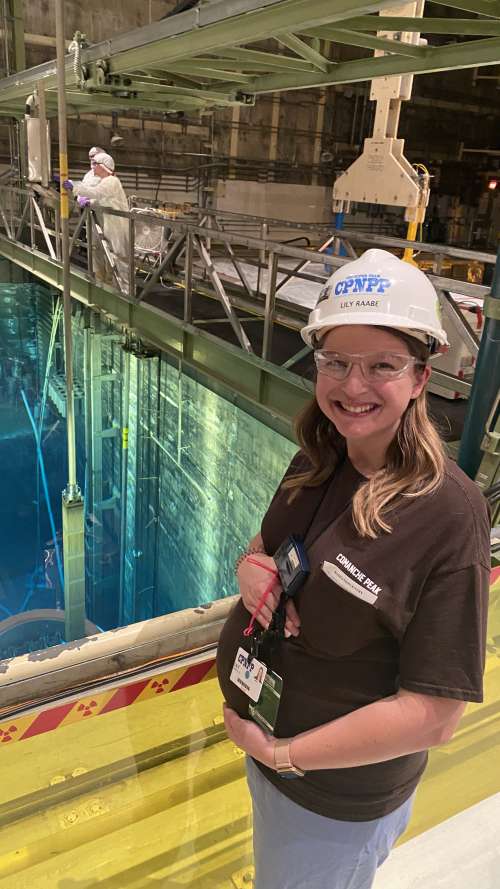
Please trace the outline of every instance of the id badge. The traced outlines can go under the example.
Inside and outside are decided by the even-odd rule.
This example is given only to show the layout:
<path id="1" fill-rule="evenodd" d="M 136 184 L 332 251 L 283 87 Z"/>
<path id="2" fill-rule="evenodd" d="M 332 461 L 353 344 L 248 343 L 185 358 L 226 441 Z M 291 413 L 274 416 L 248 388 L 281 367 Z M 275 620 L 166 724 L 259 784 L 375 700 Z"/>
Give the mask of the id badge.
<path id="1" fill-rule="evenodd" d="M 253 720 L 262 728 L 269 733 L 273 734 L 276 723 L 281 695 L 283 686 L 283 681 L 281 677 L 272 671 L 268 670 L 265 677 L 259 699 L 254 705 L 249 705 L 249 713 Z"/>
<path id="2" fill-rule="evenodd" d="M 250 657 L 249 653 L 240 647 L 237 652 L 230 677 L 230 680 L 254 702 L 259 700 L 267 672 L 267 666 L 255 658 Z"/>

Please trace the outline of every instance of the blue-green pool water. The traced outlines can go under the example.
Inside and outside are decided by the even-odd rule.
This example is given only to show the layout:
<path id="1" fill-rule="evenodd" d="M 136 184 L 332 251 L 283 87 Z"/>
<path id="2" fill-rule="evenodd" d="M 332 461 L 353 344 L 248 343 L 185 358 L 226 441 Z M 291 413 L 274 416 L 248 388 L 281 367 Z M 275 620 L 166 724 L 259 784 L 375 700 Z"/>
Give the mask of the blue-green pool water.
<path id="1" fill-rule="evenodd" d="M 233 565 L 238 553 L 259 528 L 260 518 L 296 446 L 179 368 L 175 360 L 165 354 L 146 350 L 91 310 L 74 305 L 73 318 L 77 472 L 85 503 L 86 618 L 104 631 L 236 593 Z M 62 324 L 56 313 L 58 295 L 38 285 L 0 284 L 0 458 L 2 493 L 0 500 L 0 659 L 64 641 L 64 592 L 58 560 L 61 555 L 61 493 L 67 481 L 65 399 Z M 33 423 L 40 437 L 37 450 Z"/>

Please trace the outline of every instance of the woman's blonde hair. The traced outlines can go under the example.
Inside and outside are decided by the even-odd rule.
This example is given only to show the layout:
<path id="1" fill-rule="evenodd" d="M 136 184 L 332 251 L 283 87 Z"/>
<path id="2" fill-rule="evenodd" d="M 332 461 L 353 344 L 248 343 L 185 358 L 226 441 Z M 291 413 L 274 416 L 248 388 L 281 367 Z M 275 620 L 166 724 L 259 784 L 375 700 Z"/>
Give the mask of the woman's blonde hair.
<path id="1" fill-rule="evenodd" d="M 428 413 L 426 393 L 424 389 L 416 398 L 410 401 L 402 417 L 397 434 L 389 447 L 385 466 L 360 485 L 353 498 L 352 513 L 355 526 L 361 537 L 375 538 L 383 531 L 390 534 L 392 527 L 388 520 L 389 513 L 406 498 L 414 498 L 432 493 L 441 485 L 444 476 L 445 456 L 443 443 Z M 313 487 L 321 485 L 331 474 L 346 452 L 346 442 L 329 419 L 322 412 L 315 397 L 295 420 L 295 431 L 299 444 L 311 463 L 311 468 L 287 479 L 282 486 L 291 490 L 290 500 L 294 498 L 301 487 Z M 425 345 L 409 335 L 387 328 L 394 335 L 402 339 L 407 345 L 411 354 L 421 361 L 414 367 L 417 374 L 426 365 L 429 357 Z"/>

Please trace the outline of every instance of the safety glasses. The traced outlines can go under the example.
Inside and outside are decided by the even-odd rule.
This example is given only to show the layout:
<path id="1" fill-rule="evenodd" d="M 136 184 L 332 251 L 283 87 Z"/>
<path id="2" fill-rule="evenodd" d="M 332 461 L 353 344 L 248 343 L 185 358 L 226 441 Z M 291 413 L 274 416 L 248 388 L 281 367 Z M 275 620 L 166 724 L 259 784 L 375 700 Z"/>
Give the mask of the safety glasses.
<path id="1" fill-rule="evenodd" d="M 359 365 L 363 376 L 369 382 L 382 382 L 397 379 L 404 375 L 409 368 L 415 365 L 424 366 L 422 361 L 415 357 L 407 354 L 401 354 L 390 352 L 378 352 L 359 354 L 335 352 L 317 349 L 314 353 L 314 360 L 318 372 L 338 381 L 345 380 L 350 373 L 354 364 Z"/>

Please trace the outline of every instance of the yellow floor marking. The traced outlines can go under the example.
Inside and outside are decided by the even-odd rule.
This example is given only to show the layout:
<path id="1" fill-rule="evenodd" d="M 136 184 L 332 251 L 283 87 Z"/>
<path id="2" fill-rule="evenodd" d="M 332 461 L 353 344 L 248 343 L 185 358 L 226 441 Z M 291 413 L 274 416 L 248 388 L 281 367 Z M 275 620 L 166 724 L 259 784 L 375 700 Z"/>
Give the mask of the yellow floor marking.
<path id="1" fill-rule="evenodd" d="M 164 889 L 235 889 L 248 872 L 251 861 L 250 805 L 244 777 L 242 756 L 222 734 L 221 699 L 216 679 L 169 695 L 156 696 L 88 721 L 69 722 L 52 732 L 1 749 L 0 766 L 0 889 L 91 889 L 143 889 L 148 886 Z M 431 753 L 429 766 L 418 792 L 412 823 L 405 839 L 416 835 L 500 790 L 500 588 L 492 597 L 484 704 L 469 706 L 458 732 L 449 744 Z"/>

